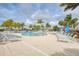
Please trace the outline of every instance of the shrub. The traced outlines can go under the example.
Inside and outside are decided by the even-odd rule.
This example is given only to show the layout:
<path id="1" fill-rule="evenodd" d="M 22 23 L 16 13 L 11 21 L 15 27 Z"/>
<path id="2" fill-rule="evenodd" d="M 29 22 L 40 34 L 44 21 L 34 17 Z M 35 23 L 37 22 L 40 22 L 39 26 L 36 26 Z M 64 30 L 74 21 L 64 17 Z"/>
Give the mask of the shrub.
<path id="1" fill-rule="evenodd" d="M 54 26 L 53 29 L 53 31 L 59 31 L 60 30 L 58 26 Z"/>

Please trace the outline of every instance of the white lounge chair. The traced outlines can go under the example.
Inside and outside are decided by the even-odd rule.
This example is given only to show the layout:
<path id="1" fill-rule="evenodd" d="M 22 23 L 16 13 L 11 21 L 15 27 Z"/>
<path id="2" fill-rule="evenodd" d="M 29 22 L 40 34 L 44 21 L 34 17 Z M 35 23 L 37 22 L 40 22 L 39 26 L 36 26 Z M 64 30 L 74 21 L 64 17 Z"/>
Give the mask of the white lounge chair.
<path id="1" fill-rule="evenodd" d="M 0 32 L 0 43 L 6 43 L 6 42 L 8 38 L 5 34 L 4 36 L 4 33 Z"/>
<path id="2" fill-rule="evenodd" d="M 11 34 L 5 33 L 0 33 L 0 40 L 4 42 L 7 41 L 16 41 L 20 40 L 21 37 L 20 36 L 16 36 L 16 35 L 9 33 Z"/>
<path id="3" fill-rule="evenodd" d="M 71 40 L 68 36 L 64 35 L 61 33 L 56 33 L 57 39 L 59 41 L 70 42 L 71 42 Z"/>
<path id="4" fill-rule="evenodd" d="M 21 40 L 21 36 L 19 36 L 12 34 L 6 34 L 7 38 L 8 36 L 8 41 L 17 41 Z"/>

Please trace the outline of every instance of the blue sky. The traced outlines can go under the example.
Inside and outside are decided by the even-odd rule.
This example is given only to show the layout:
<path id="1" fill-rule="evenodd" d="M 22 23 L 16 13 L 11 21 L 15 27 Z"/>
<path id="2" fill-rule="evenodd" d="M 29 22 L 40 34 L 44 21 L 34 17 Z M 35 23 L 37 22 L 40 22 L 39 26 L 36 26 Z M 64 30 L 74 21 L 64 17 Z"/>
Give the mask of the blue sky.
<path id="1" fill-rule="evenodd" d="M 56 25 L 59 20 L 63 20 L 63 18 L 64 18 L 66 14 L 72 13 L 73 17 L 77 17 L 78 19 L 79 15 L 79 7 L 78 7 L 74 10 L 73 11 L 69 10 L 65 12 L 64 13 L 64 8 L 59 6 L 59 4 L 51 3 L 47 4 L 49 3 L 34 3 L 36 4 L 28 3 L 25 4 L 21 3 L 15 3 L 17 4 L 11 3 L 3 3 L 5 4 L 1 3 L 0 4 L 0 23 L 1 23 L 6 20 L 11 18 L 12 19 L 15 21 L 29 23 L 33 23 L 37 20 L 34 20 L 39 17 L 43 17 L 45 22 L 49 22 L 51 24 Z"/>

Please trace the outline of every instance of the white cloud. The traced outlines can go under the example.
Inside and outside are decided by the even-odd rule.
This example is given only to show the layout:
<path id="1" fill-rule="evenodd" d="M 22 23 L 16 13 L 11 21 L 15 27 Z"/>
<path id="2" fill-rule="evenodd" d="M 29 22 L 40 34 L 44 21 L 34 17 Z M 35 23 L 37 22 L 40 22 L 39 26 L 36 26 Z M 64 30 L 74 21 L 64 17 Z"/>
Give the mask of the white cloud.
<path id="1" fill-rule="evenodd" d="M 26 17 L 30 17 L 30 15 L 35 11 L 32 4 L 28 3 L 26 4 L 23 3 L 19 4 L 21 8 L 20 11 L 21 12 L 26 15 L 28 16 Z"/>
<path id="2" fill-rule="evenodd" d="M 54 17 L 52 18 L 58 18 L 62 15 L 58 14 L 56 14 L 52 16 Z"/>
<path id="3" fill-rule="evenodd" d="M 35 23 L 34 22 L 30 20 L 32 19 L 26 19 L 25 23 L 26 25 L 31 24 Z"/>
<path id="4" fill-rule="evenodd" d="M 52 21 L 50 22 L 49 23 L 54 26 L 55 25 L 57 25 L 57 22 Z"/>
<path id="5" fill-rule="evenodd" d="M 51 16 L 48 10 L 46 9 L 44 10 L 38 10 L 33 14 L 32 14 L 31 18 L 33 19 L 37 19 L 41 18 L 45 20 L 46 19 L 52 18 L 51 17 Z"/>

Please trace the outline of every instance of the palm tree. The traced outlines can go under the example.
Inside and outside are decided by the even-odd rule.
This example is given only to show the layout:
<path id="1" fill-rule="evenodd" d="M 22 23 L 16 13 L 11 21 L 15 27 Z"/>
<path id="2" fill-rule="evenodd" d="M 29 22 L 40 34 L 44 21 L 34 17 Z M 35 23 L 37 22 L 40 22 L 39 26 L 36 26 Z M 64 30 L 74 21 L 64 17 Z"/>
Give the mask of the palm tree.
<path id="1" fill-rule="evenodd" d="M 21 28 L 21 24 L 18 22 L 16 22 L 16 25 L 19 30 Z"/>
<path id="2" fill-rule="evenodd" d="M 65 6 L 64 12 L 65 11 L 69 9 L 73 10 L 77 7 L 79 6 L 79 3 L 61 3 L 60 6 Z"/>
<path id="3" fill-rule="evenodd" d="M 30 23 L 29 28 L 32 28 L 34 26 L 31 24 Z"/>
<path id="4" fill-rule="evenodd" d="M 59 21 L 59 25 L 61 26 L 65 26 L 67 23 L 72 27 L 70 28 L 75 28 L 76 27 L 78 22 L 77 23 L 78 19 L 76 18 L 72 19 L 72 15 L 70 14 L 68 15 L 67 15 L 63 21 L 61 21 L 63 20 Z"/>
<path id="5" fill-rule="evenodd" d="M 41 29 L 41 24 L 35 24 L 33 27 L 34 30 L 37 31 Z"/>
<path id="6" fill-rule="evenodd" d="M 20 30 L 21 29 L 22 31 L 24 24 L 17 22 L 13 22 L 12 27 L 16 29 L 16 30 Z"/>
<path id="7" fill-rule="evenodd" d="M 64 20 L 69 22 L 72 18 L 72 15 L 70 14 L 66 16 Z"/>
<path id="8" fill-rule="evenodd" d="M 23 31 L 25 24 L 23 23 L 20 24 Z"/>
<path id="9" fill-rule="evenodd" d="M 64 21 L 60 20 L 58 24 L 61 26 L 64 26 Z"/>
<path id="10" fill-rule="evenodd" d="M 38 19 L 37 23 L 41 23 L 39 24 L 43 23 L 42 19 Z"/>
<path id="11" fill-rule="evenodd" d="M 73 24 L 73 28 L 75 28 L 78 24 L 78 18 L 75 18 L 72 20 Z"/>
<path id="12" fill-rule="evenodd" d="M 17 22 L 14 22 L 12 26 L 12 27 L 17 28 Z"/>
<path id="13" fill-rule="evenodd" d="M 51 25 L 48 23 L 46 23 L 46 29 L 49 30 L 51 29 Z"/>
<path id="14" fill-rule="evenodd" d="M 44 21 L 43 23 L 42 19 L 38 19 L 36 25 L 40 25 L 37 27 L 40 27 L 40 29 L 44 29 L 44 24 L 43 26 Z"/>
<path id="15" fill-rule="evenodd" d="M 48 23 L 46 23 L 46 27 L 48 28 L 52 26 Z"/>

